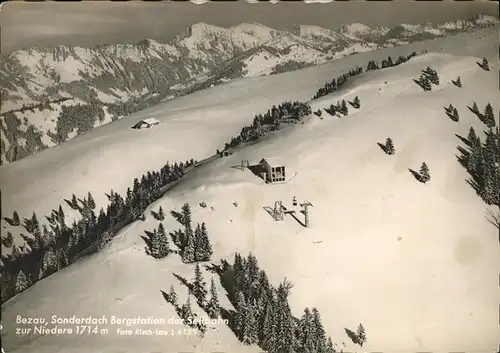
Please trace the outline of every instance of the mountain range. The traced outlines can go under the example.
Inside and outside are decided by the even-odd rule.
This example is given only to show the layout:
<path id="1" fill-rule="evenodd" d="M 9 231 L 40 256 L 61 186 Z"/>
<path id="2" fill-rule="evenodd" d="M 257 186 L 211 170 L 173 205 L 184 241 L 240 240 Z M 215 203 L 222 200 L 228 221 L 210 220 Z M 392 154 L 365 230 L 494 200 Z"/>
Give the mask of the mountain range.
<path id="1" fill-rule="evenodd" d="M 1 59 L 0 76 L 2 103 L 0 114 L 0 160 L 3 165 L 15 161 L 68 140 L 80 134 L 134 112 L 172 98 L 238 78 L 276 74 L 323 63 L 353 54 L 469 31 L 498 24 L 499 20 L 494 17 L 482 15 L 466 20 L 458 20 L 436 25 L 428 23 L 417 25 L 402 24 L 391 28 L 381 27 L 371 28 L 359 23 L 344 25 L 336 29 L 327 29 L 316 26 L 300 25 L 288 31 L 273 29 L 257 23 L 245 23 L 229 28 L 223 28 L 203 23 L 194 24 L 164 45 L 148 38 L 136 44 L 118 44 L 100 45 L 93 48 L 62 46 L 51 48 L 32 48 L 16 51 Z"/>

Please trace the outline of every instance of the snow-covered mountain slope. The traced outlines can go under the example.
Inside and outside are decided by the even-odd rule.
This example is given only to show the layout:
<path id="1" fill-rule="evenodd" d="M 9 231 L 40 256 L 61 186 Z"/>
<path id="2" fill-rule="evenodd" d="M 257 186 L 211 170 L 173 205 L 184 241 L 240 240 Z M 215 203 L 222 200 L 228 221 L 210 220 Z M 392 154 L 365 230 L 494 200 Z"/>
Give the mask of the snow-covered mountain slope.
<path id="1" fill-rule="evenodd" d="M 273 98 L 276 104 L 283 99 L 311 97 L 314 86 L 352 66 L 386 57 L 390 53 L 411 51 L 427 47 L 431 52 L 397 67 L 368 72 L 354 78 L 341 90 L 311 102 L 313 111 L 359 95 L 361 108 L 340 119 L 323 114 L 323 120 L 312 116 L 308 123 L 285 130 L 258 143 L 238 150 L 234 155 L 198 167 L 149 209 L 178 209 L 186 201 L 193 206 L 193 221 L 206 222 L 215 251 L 213 258 L 231 258 L 235 251 L 254 253 L 274 284 L 286 277 L 294 283 L 290 301 L 295 316 L 306 306 L 319 307 L 326 330 L 344 351 L 356 352 L 343 330 L 362 321 L 368 336 L 362 351 L 405 352 L 490 352 L 498 347 L 498 273 L 500 253 L 496 230 L 484 220 L 485 205 L 465 181 L 468 176 L 456 160 L 457 135 L 466 136 L 471 125 L 481 132 L 483 125 L 465 106 L 476 100 L 481 107 L 489 101 L 498 108 L 498 60 L 495 30 L 361 54 L 334 63 L 280 75 L 236 81 L 175 100 L 134 116 L 130 122 L 153 115 L 163 122 L 155 129 L 133 133 L 124 120 L 113 122 L 55 148 L 1 168 L 10 175 L 4 179 L 24 193 L 25 203 L 36 189 L 44 190 L 45 203 L 50 203 L 54 187 L 66 181 L 67 193 L 83 184 L 83 190 L 112 187 L 121 192 L 134 173 L 161 165 L 168 158 L 206 157 L 243 123 L 247 123 Z M 219 324 L 202 339 L 194 336 L 160 337 L 118 337 L 114 325 L 107 336 L 24 336 L 15 334 L 15 316 L 40 317 L 62 316 L 177 317 L 159 293 L 174 284 L 183 303 L 187 294 L 172 273 L 192 279 L 193 266 L 182 264 L 176 255 L 156 262 L 144 254 L 141 236 L 159 225 L 149 216 L 146 221 L 133 223 L 116 236 L 109 247 L 35 284 L 2 306 L 3 344 L 7 352 L 63 353 L 71 346 L 71 352 L 239 352 L 259 352 L 259 348 L 239 345 L 230 331 Z M 286 184 L 267 185 L 247 170 L 230 168 L 244 160 L 255 162 L 264 157 L 281 157 L 291 178 Z M 294 195 L 300 201 L 311 201 L 311 228 L 304 228 L 288 215 L 282 222 L 274 222 L 262 208 L 280 200 L 290 209 Z M 437 70 L 442 84 L 425 93 L 413 81 L 427 65 Z M 407 170 L 417 169 L 424 160 L 430 168 L 431 180 L 426 184 L 418 183 Z M 388 137 L 393 138 L 396 154 L 386 156 L 377 145 Z M 460 122 L 451 122 L 442 109 L 451 103 L 459 108 Z M 490 58 L 491 72 L 485 72 L 475 64 L 482 57 Z M 169 217 L 163 222 L 168 231 L 179 228 L 179 224 Z M 464 87 L 456 88 L 450 81 L 460 75 Z M 202 200 L 215 209 L 197 207 Z M 39 182 L 28 191 L 21 188 Z M 32 182 L 22 178 L 33 173 Z"/>
<path id="2" fill-rule="evenodd" d="M 0 166 L 0 185 L 3 200 L 2 213 L 9 216 L 16 210 L 21 217 L 28 217 L 34 212 L 40 216 L 48 214 L 61 203 L 67 214 L 73 213 L 62 201 L 74 194 L 80 197 L 84 196 L 90 191 L 96 200 L 98 208 L 108 203 L 105 194 L 112 189 L 122 194 L 131 185 L 133 178 L 139 177 L 149 170 L 158 170 L 167 161 L 179 161 L 193 158 L 201 160 L 209 156 L 240 132 L 241 127 L 252 123 L 253 117 L 286 100 L 306 101 L 328 80 L 358 65 L 365 67 L 370 60 L 382 61 L 390 55 L 394 57 L 424 50 L 449 52 L 459 55 L 478 55 L 483 46 L 495 53 L 494 39 L 497 32 L 493 29 L 486 29 L 473 34 L 460 34 L 451 38 L 426 41 L 404 46 L 357 54 L 331 63 L 283 74 L 236 80 L 152 107 L 88 132 L 63 144 L 11 164 Z M 148 130 L 133 130 L 129 127 L 148 117 L 159 119 L 162 123 Z M 23 230 L 17 226 L 13 228 L 1 219 L 3 231 L 12 231 L 15 238 Z M 17 239 L 19 246 L 23 243 L 23 239 Z"/>
<path id="3" fill-rule="evenodd" d="M 229 28 L 223 28 L 203 23 L 194 24 L 169 43 L 163 44 L 148 39 L 136 44 L 119 44 L 103 45 L 92 49 L 78 47 L 34 48 L 17 51 L 2 59 L 0 69 L 1 92 L 3 97 L 0 117 L 1 143 L 0 162 L 7 163 L 20 159 L 135 111 L 154 105 L 167 98 L 197 87 L 205 87 L 235 78 L 250 77 L 288 71 L 324 62 L 355 53 L 425 39 L 433 38 L 492 25 L 496 20 L 483 15 L 469 20 L 450 22 L 437 26 L 399 26 L 391 30 L 384 28 L 369 28 L 361 24 L 346 25 L 336 30 L 325 29 L 314 26 L 301 26 L 290 32 L 274 29 L 258 24 L 243 24 Z M 71 98 L 63 102 L 57 102 L 61 98 Z M 208 81 L 201 86 L 199 81 Z"/>

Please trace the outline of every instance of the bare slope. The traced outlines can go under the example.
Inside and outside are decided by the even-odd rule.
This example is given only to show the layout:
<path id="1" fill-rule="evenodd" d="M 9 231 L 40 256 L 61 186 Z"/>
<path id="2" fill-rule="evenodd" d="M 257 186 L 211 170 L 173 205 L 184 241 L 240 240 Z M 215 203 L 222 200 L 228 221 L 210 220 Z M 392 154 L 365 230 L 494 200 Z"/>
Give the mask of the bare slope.
<path id="1" fill-rule="evenodd" d="M 495 230 L 484 219 L 485 205 L 465 182 L 466 175 L 455 159 L 457 135 L 466 135 L 471 124 L 480 132 L 482 123 L 464 106 L 475 100 L 481 108 L 489 101 L 497 107 L 498 64 L 494 42 L 483 33 L 483 40 L 467 41 L 471 46 L 456 47 L 459 41 L 447 43 L 460 55 L 430 54 L 395 68 L 367 73 L 353 80 L 345 90 L 312 102 L 313 110 L 359 95 L 362 107 L 341 119 L 325 116 L 247 148 L 228 158 L 200 167 L 168 195 L 149 208 L 178 209 L 186 200 L 192 204 L 194 222 L 206 221 L 215 250 L 214 259 L 233 256 L 234 251 L 254 252 L 274 284 L 285 276 L 295 283 L 291 299 L 292 309 L 297 316 L 305 306 L 319 307 L 327 331 L 344 351 L 355 351 L 343 331 L 344 327 L 353 328 L 362 321 L 368 338 L 364 351 L 400 352 L 490 352 L 498 346 L 498 286 L 499 250 Z M 3 305 L 4 340 L 6 352 L 30 352 L 35 346 L 40 353 L 75 352 L 154 352 L 195 351 L 258 352 L 257 348 L 240 346 L 226 327 L 218 326 L 203 339 L 193 337 L 117 337 L 115 325 L 107 336 L 46 336 L 37 338 L 17 336 L 11 323 L 20 312 L 27 316 L 69 315 L 170 317 L 174 314 L 159 293 L 174 283 L 183 302 L 186 296 L 171 273 L 192 277 L 193 267 L 181 264 L 176 256 L 156 262 L 145 255 L 140 235 L 158 226 L 150 217 L 145 222 L 134 223 L 119 233 L 108 248 L 43 280 Z M 265 156 L 279 156 L 285 161 L 290 176 L 298 174 L 287 183 L 269 186 L 249 172 L 230 168 L 245 159 L 256 161 Z M 283 222 L 274 222 L 262 208 L 280 199 L 290 208 L 293 196 L 313 203 L 311 228 L 305 229 L 288 216 Z M 441 85 L 425 93 L 411 81 L 427 66 L 435 68 L 440 75 Z M 163 145 L 170 120 L 161 129 L 148 131 L 150 145 L 138 154 L 137 163 L 155 151 L 154 143 Z M 417 169 L 424 160 L 429 165 L 432 179 L 428 184 L 417 183 L 407 168 Z M 298 86 L 300 72 L 272 78 L 238 81 L 243 87 L 267 80 L 285 80 Z M 390 135 L 394 141 L 397 154 L 387 157 L 376 145 Z M 201 110 L 197 118 L 194 109 L 183 118 L 198 119 L 207 112 L 199 98 L 221 88 L 191 96 Z M 460 123 L 453 123 L 441 108 L 451 103 L 459 109 Z M 301 78 L 311 77 L 333 71 L 334 66 L 306 70 Z M 491 56 L 492 71 L 484 72 L 475 63 L 482 56 Z M 63 154 L 64 147 L 78 149 L 78 142 L 96 131 L 53 150 Z M 124 127 L 108 138 L 115 143 L 129 131 Z M 123 121 L 98 130 L 102 139 Z M 164 223 L 168 231 L 180 226 L 168 216 Z M 449 82 L 460 74 L 464 88 L 459 89 Z M 177 131 L 178 141 L 186 141 L 190 133 Z M 188 156 L 189 151 L 173 150 L 171 155 Z M 125 145 L 115 144 L 117 159 Z M 196 207 L 202 200 L 215 209 Z M 141 167 L 153 167 L 156 162 L 151 159 Z M 35 161 L 47 152 L 21 162 Z M 363 59 L 376 57 L 371 52 Z M 196 136 L 206 136 L 208 129 Z M 135 160 L 129 151 L 128 160 Z"/>

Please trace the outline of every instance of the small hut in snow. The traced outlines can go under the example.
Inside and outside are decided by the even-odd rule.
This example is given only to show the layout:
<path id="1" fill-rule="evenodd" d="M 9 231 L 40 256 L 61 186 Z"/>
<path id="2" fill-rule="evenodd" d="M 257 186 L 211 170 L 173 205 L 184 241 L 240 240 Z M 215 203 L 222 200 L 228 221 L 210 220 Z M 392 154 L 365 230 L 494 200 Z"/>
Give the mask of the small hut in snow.
<path id="1" fill-rule="evenodd" d="M 149 128 L 160 123 L 157 119 L 153 118 L 148 118 L 140 121 L 131 127 L 133 129 L 140 129 Z"/>

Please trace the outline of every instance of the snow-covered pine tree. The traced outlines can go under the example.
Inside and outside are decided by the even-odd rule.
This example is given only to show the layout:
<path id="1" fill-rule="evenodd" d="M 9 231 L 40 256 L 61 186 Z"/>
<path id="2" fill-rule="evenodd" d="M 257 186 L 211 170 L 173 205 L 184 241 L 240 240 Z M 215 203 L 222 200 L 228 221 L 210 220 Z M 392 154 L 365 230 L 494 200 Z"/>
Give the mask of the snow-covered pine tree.
<path id="1" fill-rule="evenodd" d="M 213 251 L 209 238 L 207 229 L 205 223 L 202 223 L 201 226 L 200 231 L 201 229 L 199 240 L 198 246 L 199 246 L 200 261 L 210 261 Z"/>
<path id="2" fill-rule="evenodd" d="M 234 314 L 234 327 L 235 331 L 238 335 L 240 340 L 242 340 L 244 332 L 245 322 L 245 318 L 247 307 L 246 301 L 244 296 L 242 292 L 238 290 L 234 297 L 236 298 L 235 305 L 236 310 Z"/>
<path id="3" fill-rule="evenodd" d="M 358 326 L 356 334 L 358 343 L 362 348 L 363 346 L 366 341 L 366 335 L 365 330 L 362 324 L 360 323 Z"/>
<path id="4" fill-rule="evenodd" d="M 374 60 L 370 60 L 367 67 L 367 71 L 375 70 L 379 68 L 377 64 L 376 64 Z"/>
<path id="5" fill-rule="evenodd" d="M 433 84 L 438 85 L 440 84 L 439 76 L 436 70 L 432 69 L 431 70 L 429 75 L 429 79 Z"/>
<path id="6" fill-rule="evenodd" d="M 165 254 L 166 257 L 170 252 L 169 236 L 167 235 L 164 227 L 162 222 L 160 222 L 158 228 L 158 235 L 159 239 L 160 247 L 162 250 L 162 254 Z"/>
<path id="7" fill-rule="evenodd" d="M 181 311 L 181 317 L 184 321 L 185 325 L 189 323 L 188 319 L 193 318 L 193 313 L 191 307 L 190 299 L 190 295 L 189 294 L 186 303 L 182 306 Z"/>
<path id="8" fill-rule="evenodd" d="M 66 252 L 61 248 L 60 248 L 56 251 L 57 265 L 57 269 L 59 270 L 69 265 L 68 260 Z"/>
<path id="9" fill-rule="evenodd" d="M 16 279 L 15 288 L 15 292 L 18 293 L 23 291 L 32 285 L 30 278 L 21 270 L 18 274 Z"/>
<path id="10" fill-rule="evenodd" d="M 299 345 L 299 343 L 295 334 L 296 330 L 295 323 L 295 319 L 292 315 L 288 301 L 288 296 L 291 285 L 286 279 L 279 285 L 277 292 L 277 308 L 276 312 L 277 328 L 277 352 L 285 352 L 294 353 Z"/>
<path id="11" fill-rule="evenodd" d="M 391 155 L 393 155 L 395 152 L 395 150 L 393 142 L 391 138 L 389 136 L 386 140 L 385 145 L 385 150 L 386 154 Z"/>
<path id="12" fill-rule="evenodd" d="M 1 243 L 5 246 L 3 247 L 9 248 L 13 246 L 14 242 L 13 236 L 11 232 L 9 231 L 8 230 L 6 236 L 1 238 Z"/>
<path id="13" fill-rule="evenodd" d="M 309 308 L 305 308 L 304 313 L 299 323 L 299 339 L 302 353 L 316 353 L 316 340 L 314 326 L 313 322 L 313 318 Z"/>
<path id="14" fill-rule="evenodd" d="M 20 224 L 20 218 L 17 211 L 14 211 L 13 213 L 12 222 L 12 226 L 19 226 Z"/>
<path id="15" fill-rule="evenodd" d="M 344 116 L 348 115 L 348 108 L 345 100 L 342 100 L 341 103 L 340 107 L 340 111 Z"/>
<path id="16" fill-rule="evenodd" d="M 360 100 L 358 96 L 357 95 L 354 99 L 353 103 L 355 108 L 358 109 L 360 108 Z"/>
<path id="17" fill-rule="evenodd" d="M 173 286 L 172 284 L 170 287 L 170 289 L 168 295 L 169 300 L 172 305 L 176 306 L 177 304 L 177 295 Z"/>
<path id="18" fill-rule="evenodd" d="M 459 75 L 457 79 L 455 80 L 457 81 L 454 81 L 456 86 L 458 87 L 462 87 L 461 79 Z"/>
<path id="19" fill-rule="evenodd" d="M 211 278 L 210 293 L 210 298 L 206 306 L 206 311 L 208 316 L 212 319 L 216 319 L 219 317 L 220 313 L 220 309 L 215 282 L 213 277 Z"/>
<path id="20" fill-rule="evenodd" d="M 76 195 L 74 194 L 72 194 L 72 197 L 70 202 L 71 206 L 72 209 L 77 210 L 79 205 L 78 206 L 78 201 Z"/>
<path id="21" fill-rule="evenodd" d="M 195 277 L 194 279 L 192 293 L 197 300 L 198 304 L 202 307 L 204 306 L 206 299 L 206 295 L 207 293 L 206 288 L 206 284 L 203 278 L 202 272 L 198 262 L 197 262 L 195 266 Z"/>
<path id="22" fill-rule="evenodd" d="M 40 279 L 49 275 L 57 271 L 58 263 L 55 250 L 52 246 L 49 246 L 46 250 L 40 266 L 39 273 L 39 279 Z"/>
<path id="23" fill-rule="evenodd" d="M 261 335 L 262 338 L 261 343 L 263 349 L 269 352 L 277 352 L 277 342 L 278 338 L 277 329 L 277 325 L 278 325 L 276 312 L 277 308 L 277 304 L 275 300 L 274 295 L 272 295 L 267 305 L 267 306 L 264 318 L 263 327 Z"/>
<path id="24" fill-rule="evenodd" d="M 186 263 L 193 263 L 195 260 L 195 235 L 191 232 L 189 233 L 185 233 L 184 237 L 186 242 L 185 246 L 182 250 L 181 257 L 183 262 Z"/>
<path id="25" fill-rule="evenodd" d="M 431 91 L 432 89 L 431 81 L 427 75 L 422 75 L 420 79 L 420 84 L 424 91 Z"/>
<path id="26" fill-rule="evenodd" d="M 335 351 L 333 343 L 331 339 L 331 337 L 328 337 L 327 345 L 326 350 L 326 352 L 324 353 L 335 353 Z"/>
<path id="27" fill-rule="evenodd" d="M 488 103 L 485 108 L 485 110 L 483 116 L 483 121 L 487 127 L 492 128 L 494 128 L 496 124 L 492 106 L 490 105 L 492 104 Z"/>
<path id="28" fill-rule="evenodd" d="M 90 191 L 88 192 L 87 201 L 87 205 L 91 210 L 95 209 L 96 205 L 93 197 L 92 196 Z"/>
<path id="29" fill-rule="evenodd" d="M 158 216 L 158 220 L 163 221 L 165 218 L 164 210 L 163 210 L 162 206 L 159 206 Z"/>
<path id="30" fill-rule="evenodd" d="M 242 337 L 242 343 L 249 345 L 258 343 L 258 323 L 256 319 L 256 308 L 252 305 L 247 305 L 244 311 L 244 321 Z"/>
<path id="31" fill-rule="evenodd" d="M 491 70 L 489 68 L 489 63 L 487 59 L 485 58 L 483 58 L 481 68 L 482 66 L 483 70 L 487 71 Z"/>
<path id="32" fill-rule="evenodd" d="M 470 127 L 467 139 L 470 145 L 470 146 L 474 146 L 480 144 L 480 141 L 479 141 L 477 136 L 473 127 Z"/>
<path id="33" fill-rule="evenodd" d="M 452 113 L 451 117 L 453 121 L 458 122 L 459 120 L 459 114 L 456 108 L 454 108 L 452 109 Z"/>
<path id="34" fill-rule="evenodd" d="M 473 105 L 471 109 L 475 114 L 478 114 L 479 113 L 479 109 L 477 104 L 474 100 Z"/>
<path id="35" fill-rule="evenodd" d="M 98 250 L 100 250 L 104 248 L 106 244 L 108 244 L 112 239 L 109 233 L 107 232 L 102 232 L 100 236 L 100 240 L 98 246 Z"/>
<path id="36" fill-rule="evenodd" d="M 319 312 L 317 308 L 313 308 L 312 311 L 312 321 L 315 332 L 314 334 L 315 338 L 315 346 L 318 352 L 323 352 L 326 348 L 326 335 L 322 322 Z"/>
<path id="37" fill-rule="evenodd" d="M 424 162 L 423 162 L 420 168 L 419 173 L 420 181 L 423 183 L 425 183 L 429 181 L 431 177 L 430 176 L 430 172 L 428 167 L 426 163 Z"/>
<path id="38" fill-rule="evenodd" d="M 163 235 L 160 235 L 155 228 L 149 238 L 149 243 L 147 248 L 146 253 L 156 259 L 160 259 L 164 258 L 169 254 L 170 250 L 168 244 L 168 239 L 165 234 L 163 228 Z"/>

